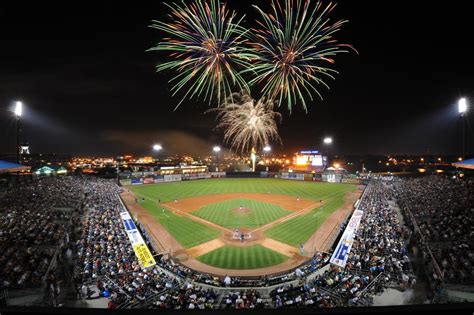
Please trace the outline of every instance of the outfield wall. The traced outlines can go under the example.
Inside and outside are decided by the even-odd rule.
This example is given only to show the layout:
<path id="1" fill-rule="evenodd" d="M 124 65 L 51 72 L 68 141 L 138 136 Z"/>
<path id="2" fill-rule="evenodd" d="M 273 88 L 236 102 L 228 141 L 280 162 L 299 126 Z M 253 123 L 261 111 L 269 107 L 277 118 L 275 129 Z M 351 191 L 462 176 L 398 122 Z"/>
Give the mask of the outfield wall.
<path id="1" fill-rule="evenodd" d="M 362 183 L 361 179 L 344 177 L 340 174 L 320 174 L 291 172 L 283 172 L 279 173 L 275 172 L 264 172 L 213 172 L 193 173 L 162 175 L 160 175 L 153 172 L 136 172 L 132 173 L 131 178 L 124 179 L 120 179 L 120 183 L 123 185 L 134 185 L 151 184 L 172 182 L 192 180 L 218 178 L 276 178 L 281 179 L 303 181 L 326 182 L 341 183 L 360 184 Z"/>
<path id="2" fill-rule="evenodd" d="M 153 184 L 162 183 L 177 182 L 182 181 L 203 179 L 220 178 L 226 178 L 226 172 L 217 172 L 195 173 L 178 174 L 162 175 L 156 174 L 152 172 L 134 172 L 131 179 L 121 179 L 120 182 L 123 185 L 134 185 Z"/>

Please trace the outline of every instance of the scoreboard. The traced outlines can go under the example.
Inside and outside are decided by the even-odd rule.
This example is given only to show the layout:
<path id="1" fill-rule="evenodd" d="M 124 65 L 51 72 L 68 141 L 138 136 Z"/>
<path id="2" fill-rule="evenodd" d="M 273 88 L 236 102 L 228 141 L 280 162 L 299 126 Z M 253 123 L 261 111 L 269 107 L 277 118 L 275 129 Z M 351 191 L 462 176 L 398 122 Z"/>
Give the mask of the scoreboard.
<path id="1" fill-rule="evenodd" d="M 327 157 L 322 155 L 319 151 L 315 150 L 311 150 L 307 151 L 301 151 L 295 154 L 293 164 L 298 166 L 319 167 L 323 167 L 327 166 Z"/>

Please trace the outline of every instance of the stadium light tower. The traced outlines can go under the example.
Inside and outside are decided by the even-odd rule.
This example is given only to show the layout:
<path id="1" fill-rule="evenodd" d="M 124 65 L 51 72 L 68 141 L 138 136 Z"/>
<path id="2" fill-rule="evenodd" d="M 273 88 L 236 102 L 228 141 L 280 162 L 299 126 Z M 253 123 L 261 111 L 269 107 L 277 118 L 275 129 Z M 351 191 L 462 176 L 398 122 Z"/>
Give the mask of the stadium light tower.
<path id="1" fill-rule="evenodd" d="M 153 146 L 153 150 L 157 152 L 157 158 L 159 161 L 159 153 L 162 149 L 162 146 L 159 144 L 154 144 Z"/>
<path id="2" fill-rule="evenodd" d="M 266 145 L 263 149 L 264 153 L 264 160 L 267 160 L 266 159 L 267 154 L 271 151 L 271 147 L 267 145 L 267 147 Z M 266 161 L 265 161 L 266 169 L 267 173 L 268 171 L 269 169 L 267 164 L 266 166 Z"/>
<path id="3" fill-rule="evenodd" d="M 123 156 L 117 156 L 116 159 L 116 165 L 117 185 L 121 186 L 120 185 L 120 175 L 119 177 L 120 171 L 120 161 L 124 160 L 123 159 Z"/>
<path id="4" fill-rule="evenodd" d="M 465 160 L 466 156 L 466 136 L 465 127 L 466 121 L 465 123 L 466 118 L 466 114 L 468 109 L 468 106 L 466 98 L 462 97 L 464 98 L 459 99 L 458 104 L 458 110 L 459 112 L 462 125 L 462 159 Z"/>
<path id="5" fill-rule="evenodd" d="M 17 123 L 16 140 L 16 158 L 18 165 L 20 161 L 20 123 L 21 117 L 23 113 L 23 106 L 22 102 L 18 101 L 16 103 L 15 110 L 15 114 Z"/>
<path id="6" fill-rule="evenodd" d="M 330 145 L 331 145 L 333 141 L 332 137 L 325 137 L 323 141 L 326 146 L 326 150 L 328 155 L 328 163 L 326 164 L 330 165 L 329 161 L 330 155 Z"/>
<path id="7" fill-rule="evenodd" d="M 213 150 L 216 154 L 216 172 L 218 172 L 218 162 L 219 164 L 218 159 L 219 153 L 221 150 L 222 149 L 218 146 L 214 146 Z"/>

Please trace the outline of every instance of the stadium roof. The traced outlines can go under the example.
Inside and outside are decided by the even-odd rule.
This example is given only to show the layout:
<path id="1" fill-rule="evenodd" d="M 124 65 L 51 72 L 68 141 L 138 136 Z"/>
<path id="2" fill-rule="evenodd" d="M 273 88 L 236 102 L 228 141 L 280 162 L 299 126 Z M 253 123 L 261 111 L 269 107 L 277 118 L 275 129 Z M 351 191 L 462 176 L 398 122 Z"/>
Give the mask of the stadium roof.
<path id="1" fill-rule="evenodd" d="M 460 168 L 470 169 L 474 169 L 474 158 L 470 158 L 472 159 L 465 160 L 460 162 L 452 163 L 453 166 Z"/>
<path id="2" fill-rule="evenodd" d="M 14 163 L 0 160 L 0 173 L 5 173 L 21 171 L 30 169 L 30 167 L 19 164 Z"/>

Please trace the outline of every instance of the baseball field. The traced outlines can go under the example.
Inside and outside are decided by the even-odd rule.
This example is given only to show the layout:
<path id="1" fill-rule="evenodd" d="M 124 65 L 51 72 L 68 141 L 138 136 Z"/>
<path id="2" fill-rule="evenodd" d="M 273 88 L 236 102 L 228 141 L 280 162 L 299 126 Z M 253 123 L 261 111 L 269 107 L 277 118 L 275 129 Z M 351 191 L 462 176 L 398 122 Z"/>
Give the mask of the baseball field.
<path id="1" fill-rule="evenodd" d="M 353 204 L 361 194 L 356 185 L 346 184 L 308 182 L 274 179 L 209 179 L 146 185 L 128 186 L 122 197 L 131 211 L 142 222 L 161 248 L 189 267 L 216 274 L 252 275 L 279 269 L 290 268 L 307 260 L 315 250 L 324 250 L 330 233 L 335 231 L 351 209 Z"/>

